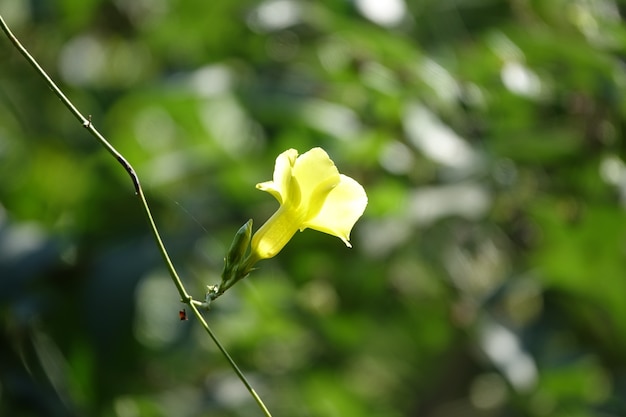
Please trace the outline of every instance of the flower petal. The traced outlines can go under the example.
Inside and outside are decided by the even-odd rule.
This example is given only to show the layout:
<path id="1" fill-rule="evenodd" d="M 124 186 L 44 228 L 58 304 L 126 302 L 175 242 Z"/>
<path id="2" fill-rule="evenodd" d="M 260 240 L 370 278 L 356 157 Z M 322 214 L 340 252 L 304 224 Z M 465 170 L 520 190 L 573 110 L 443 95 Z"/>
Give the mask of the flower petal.
<path id="1" fill-rule="evenodd" d="M 269 181 L 265 182 L 256 184 L 256 188 L 263 191 L 267 192 L 274 196 L 279 203 L 282 204 L 282 199 L 283 201 L 279 187 L 276 187 L 274 182 L 272 181 Z"/>
<path id="2" fill-rule="evenodd" d="M 273 177 L 273 181 L 269 181 L 257 184 L 256 188 L 271 194 L 282 204 L 289 199 L 292 176 L 292 169 L 297 160 L 298 154 L 297 150 L 293 149 L 289 149 L 279 155 L 276 159 Z"/>
<path id="3" fill-rule="evenodd" d="M 349 240 L 350 231 L 356 222 L 362 215 L 367 205 L 368 200 L 364 189 L 357 181 L 345 175 L 341 174 L 339 184 L 332 189 L 328 195 L 321 209 L 314 218 L 306 220 L 303 224 L 300 230 L 309 228 L 333 235 L 342 239 L 347 246 L 351 247 Z"/>
<path id="4" fill-rule="evenodd" d="M 339 173 L 335 165 L 326 152 L 322 148 L 316 147 L 298 157 L 293 168 L 293 176 L 296 178 L 299 185 L 302 199 L 300 204 L 306 208 L 310 204 L 315 204 L 321 202 L 320 199 L 324 197 L 340 180 Z"/>

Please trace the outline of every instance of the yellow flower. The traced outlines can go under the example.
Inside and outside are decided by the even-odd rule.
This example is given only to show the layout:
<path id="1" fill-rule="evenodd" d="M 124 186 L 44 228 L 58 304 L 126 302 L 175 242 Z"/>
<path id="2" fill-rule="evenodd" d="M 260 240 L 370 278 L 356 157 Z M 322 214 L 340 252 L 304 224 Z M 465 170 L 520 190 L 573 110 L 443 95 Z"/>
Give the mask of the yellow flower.
<path id="1" fill-rule="evenodd" d="M 289 149 L 277 157 L 272 181 L 257 184 L 257 188 L 273 195 L 280 204 L 278 211 L 253 235 L 251 243 L 251 259 L 258 260 L 273 257 L 282 249 L 298 230 L 313 229 L 339 237 L 350 248 L 349 234 L 356 221 L 363 213 L 367 204 L 367 197 L 363 188 L 357 181 L 338 172 L 337 168 L 324 150 L 320 148 L 314 148 L 299 156 L 295 149 Z"/>

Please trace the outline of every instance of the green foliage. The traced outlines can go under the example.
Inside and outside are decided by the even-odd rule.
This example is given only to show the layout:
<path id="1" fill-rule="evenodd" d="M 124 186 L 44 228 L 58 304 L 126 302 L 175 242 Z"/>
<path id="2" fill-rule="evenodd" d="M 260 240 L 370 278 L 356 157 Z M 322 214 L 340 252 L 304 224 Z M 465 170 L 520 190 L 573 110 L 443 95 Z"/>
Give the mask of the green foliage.
<path id="1" fill-rule="evenodd" d="M 342 172 L 363 183 L 371 202 L 352 233 L 352 250 L 333 237 L 317 233 L 298 233 L 276 258 L 259 263 L 253 273 L 215 301 L 207 319 L 275 416 L 614 416 L 626 414 L 626 306 L 625 302 L 626 169 L 624 140 L 626 77 L 622 66 L 626 42 L 625 7 L 613 0 L 487 1 L 483 0 L 407 2 L 401 20 L 384 22 L 379 14 L 368 15 L 367 1 L 195 1 L 185 0 L 28 2 L 4 0 L 0 12 L 23 43 L 77 105 L 136 168 L 169 251 L 190 292 L 200 300 L 209 285 L 216 284 L 233 235 L 248 218 L 260 226 L 276 209 L 276 202 L 253 188 L 270 177 L 276 155 L 289 148 L 324 147 Z M 0 41 L 0 416 L 259 416 L 257 407 L 195 320 L 178 321 L 178 293 L 169 281 L 127 174 L 78 124 L 4 37 Z"/>

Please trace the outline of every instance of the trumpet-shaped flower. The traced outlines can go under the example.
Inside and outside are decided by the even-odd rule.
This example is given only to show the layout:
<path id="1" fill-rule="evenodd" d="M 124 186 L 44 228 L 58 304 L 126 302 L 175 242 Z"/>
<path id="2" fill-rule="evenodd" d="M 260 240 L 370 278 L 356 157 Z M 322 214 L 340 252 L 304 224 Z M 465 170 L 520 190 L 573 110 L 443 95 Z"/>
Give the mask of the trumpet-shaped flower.
<path id="1" fill-rule="evenodd" d="M 280 207 L 271 217 L 254 235 L 251 242 L 251 258 L 258 260 L 274 257 L 297 232 L 309 228 L 339 237 L 350 248 L 349 238 L 350 231 L 365 209 L 368 200 L 363 187 L 355 180 L 338 172 L 337 167 L 322 148 L 314 148 L 299 156 L 295 149 L 289 149 L 277 157 L 272 181 L 257 184 L 257 188 L 273 195 L 280 202 Z"/>

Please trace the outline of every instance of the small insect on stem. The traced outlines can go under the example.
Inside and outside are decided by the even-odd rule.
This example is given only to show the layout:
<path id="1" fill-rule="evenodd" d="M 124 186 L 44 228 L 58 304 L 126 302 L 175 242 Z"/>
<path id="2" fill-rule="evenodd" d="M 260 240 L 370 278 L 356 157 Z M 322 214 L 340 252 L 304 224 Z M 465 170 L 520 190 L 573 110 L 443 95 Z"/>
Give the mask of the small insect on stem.
<path id="1" fill-rule="evenodd" d="M 179 311 L 179 317 L 181 321 L 189 320 L 188 319 L 187 314 L 185 309 Z"/>
<path id="2" fill-rule="evenodd" d="M 92 127 L 91 126 L 92 120 L 92 115 L 90 114 L 87 119 L 83 124 L 83 127 L 88 128 Z"/>

